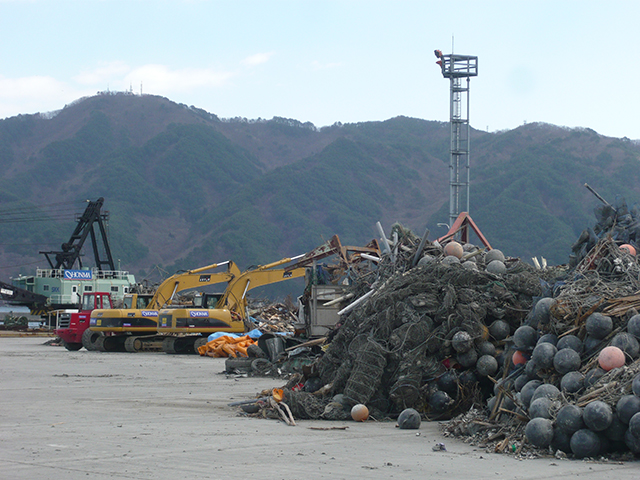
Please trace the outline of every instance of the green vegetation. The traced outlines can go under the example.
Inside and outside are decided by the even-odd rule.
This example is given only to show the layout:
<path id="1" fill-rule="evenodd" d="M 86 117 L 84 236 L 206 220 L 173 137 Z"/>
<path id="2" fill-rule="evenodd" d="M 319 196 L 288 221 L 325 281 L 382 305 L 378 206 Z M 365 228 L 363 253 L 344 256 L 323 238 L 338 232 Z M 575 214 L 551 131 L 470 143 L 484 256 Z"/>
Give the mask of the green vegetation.
<path id="1" fill-rule="evenodd" d="M 150 259 L 160 253 L 166 264 L 157 266 L 169 272 L 229 259 L 236 261 L 242 268 L 304 253 L 338 233 L 344 245 L 363 245 L 376 236 L 375 223 L 380 220 L 387 229 L 396 221 L 420 234 L 429 226 L 432 239 L 445 232 L 435 224 L 448 221 L 449 124 L 404 117 L 317 129 L 311 124 L 278 117 L 268 121 L 224 120 L 197 108 L 175 105 L 160 97 L 104 96 L 79 101 L 52 118 L 21 116 L 0 121 L 0 210 L 104 197 L 111 216 L 109 233 L 115 257 L 130 271 L 151 271 L 155 266 Z M 571 130 L 543 124 L 530 124 L 511 131 L 491 134 L 478 131 L 472 132 L 471 215 L 493 246 L 529 262 L 532 256 L 543 256 L 553 263 L 566 263 L 571 245 L 583 229 L 594 225 L 593 210 L 600 202 L 582 186 L 587 182 L 612 203 L 618 194 L 626 197 L 631 207 L 640 197 L 640 146 L 627 139 L 610 139 L 588 129 Z M 67 240 L 74 224 L 51 221 L 37 223 L 5 223 L 0 231 L 1 250 L 23 256 L 25 264 L 39 260 L 37 243 L 53 244 L 50 250 Z M 286 154 L 287 161 L 268 163 Z M 125 121 L 130 118 L 143 119 L 139 124 Z M 1 265 L 8 276 L 16 271 Z"/>

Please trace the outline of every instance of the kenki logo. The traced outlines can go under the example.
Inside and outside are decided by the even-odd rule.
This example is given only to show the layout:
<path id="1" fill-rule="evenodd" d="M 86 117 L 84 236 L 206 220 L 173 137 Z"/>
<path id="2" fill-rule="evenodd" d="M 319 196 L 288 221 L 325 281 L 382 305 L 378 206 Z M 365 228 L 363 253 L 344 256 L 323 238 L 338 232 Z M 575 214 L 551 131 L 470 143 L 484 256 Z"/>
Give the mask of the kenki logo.
<path id="1" fill-rule="evenodd" d="M 207 317 L 209 316 L 209 312 L 205 310 L 199 310 L 201 311 L 196 310 L 192 310 L 191 312 L 190 310 L 190 317 L 194 318 L 203 317 Z"/>
<path id="2" fill-rule="evenodd" d="M 156 311 L 142 311 L 141 313 L 143 317 L 156 317 L 158 316 L 158 312 Z"/>
<path id="3" fill-rule="evenodd" d="M 199 280 L 199 282 L 209 282 L 211 279 L 211 275 L 200 275 Z"/>
<path id="4" fill-rule="evenodd" d="M 88 270 L 64 270 L 64 278 L 74 280 L 92 280 L 92 272 Z"/>

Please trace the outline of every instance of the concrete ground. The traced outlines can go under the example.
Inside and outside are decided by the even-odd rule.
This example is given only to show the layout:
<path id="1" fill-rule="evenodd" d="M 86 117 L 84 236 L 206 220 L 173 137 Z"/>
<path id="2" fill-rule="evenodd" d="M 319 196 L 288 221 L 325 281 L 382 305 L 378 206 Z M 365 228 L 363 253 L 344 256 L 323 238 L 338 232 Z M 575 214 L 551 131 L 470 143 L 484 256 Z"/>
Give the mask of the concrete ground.
<path id="1" fill-rule="evenodd" d="M 606 475 L 615 479 L 639 478 L 639 462 L 603 463 L 549 458 L 518 460 L 510 456 L 493 454 L 441 436 L 437 424 L 423 423 L 420 430 L 399 430 L 390 422 L 352 422 L 298 421 L 295 427 L 276 421 L 243 417 L 227 403 L 251 398 L 261 390 L 283 385 L 281 380 L 257 378 L 235 378 L 220 374 L 224 367 L 224 360 L 191 356 L 174 356 L 158 353 L 134 354 L 125 353 L 69 352 L 63 348 L 43 345 L 46 337 L 9 338 L 1 337 L 0 342 L 0 479 L 154 479 L 323 479 L 387 478 L 510 479 L 568 478 L 599 479 Z M 349 426 L 346 430 L 314 430 L 309 427 Z M 431 447 L 440 442 L 445 443 L 446 451 L 434 452 Z"/>

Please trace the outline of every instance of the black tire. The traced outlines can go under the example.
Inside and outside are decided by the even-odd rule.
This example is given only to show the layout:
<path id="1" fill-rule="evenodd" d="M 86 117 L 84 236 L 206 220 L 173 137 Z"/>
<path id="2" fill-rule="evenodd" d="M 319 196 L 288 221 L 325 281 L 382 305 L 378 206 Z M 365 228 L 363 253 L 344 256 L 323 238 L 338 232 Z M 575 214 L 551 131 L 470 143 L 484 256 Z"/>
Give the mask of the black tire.
<path id="1" fill-rule="evenodd" d="M 82 336 L 82 345 L 89 351 L 95 351 L 97 350 L 96 346 L 96 342 L 98 338 L 103 335 L 99 332 L 95 332 L 90 330 L 91 329 L 86 329 Z"/>
<path id="2" fill-rule="evenodd" d="M 252 371 L 257 374 L 264 375 L 270 374 L 273 367 L 272 362 L 265 358 L 257 358 L 252 361 L 251 365 Z"/>
<path id="3" fill-rule="evenodd" d="M 63 344 L 65 348 L 69 351 L 76 351 L 80 350 L 83 346 L 83 344 L 81 343 L 74 343 L 63 341 Z"/>
<path id="4" fill-rule="evenodd" d="M 203 337 L 199 338 L 195 341 L 194 346 L 195 353 L 199 353 L 198 348 L 207 344 L 208 342 L 208 337 Z"/>
<path id="5" fill-rule="evenodd" d="M 237 372 L 244 373 L 252 371 L 252 363 L 257 359 L 248 357 L 241 357 L 233 358 L 235 357 L 230 357 L 225 360 L 225 371 L 228 373 L 235 373 Z"/>

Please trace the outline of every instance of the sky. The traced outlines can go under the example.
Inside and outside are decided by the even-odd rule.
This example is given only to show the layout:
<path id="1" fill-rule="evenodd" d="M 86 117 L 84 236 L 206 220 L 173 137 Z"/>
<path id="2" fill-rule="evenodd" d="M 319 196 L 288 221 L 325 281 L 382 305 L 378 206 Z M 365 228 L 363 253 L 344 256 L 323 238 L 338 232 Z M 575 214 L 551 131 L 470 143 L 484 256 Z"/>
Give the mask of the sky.
<path id="1" fill-rule="evenodd" d="M 449 84 L 435 63 L 434 49 L 478 57 L 478 76 L 470 80 L 470 124 L 475 128 L 492 132 L 513 129 L 525 123 L 544 122 L 560 126 L 590 128 L 605 136 L 640 139 L 640 88 L 634 84 L 640 77 L 640 1 L 608 0 L 499 1 L 363 0 L 320 1 L 304 0 L 0 0 L 0 118 L 55 111 L 76 100 L 106 90 L 159 95 L 176 102 L 198 107 L 224 118 L 270 119 L 275 116 L 294 119 L 321 127 L 334 124 L 385 120 L 399 115 L 437 121 L 449 121 Z"/>

